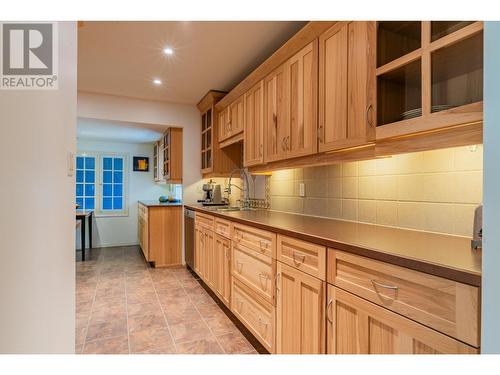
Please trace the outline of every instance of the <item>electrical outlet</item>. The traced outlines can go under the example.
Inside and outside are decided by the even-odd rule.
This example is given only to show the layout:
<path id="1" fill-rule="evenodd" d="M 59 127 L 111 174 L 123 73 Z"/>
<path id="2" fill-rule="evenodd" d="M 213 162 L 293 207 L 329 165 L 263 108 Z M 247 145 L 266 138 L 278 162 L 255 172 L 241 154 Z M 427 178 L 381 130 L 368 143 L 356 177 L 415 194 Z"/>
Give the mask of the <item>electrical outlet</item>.
<path id="1" fill-rule="evenodd" d="M 299 183 L 299 196 L 301 197 L 305 197 L 305 184 L 303 183 Z"/>

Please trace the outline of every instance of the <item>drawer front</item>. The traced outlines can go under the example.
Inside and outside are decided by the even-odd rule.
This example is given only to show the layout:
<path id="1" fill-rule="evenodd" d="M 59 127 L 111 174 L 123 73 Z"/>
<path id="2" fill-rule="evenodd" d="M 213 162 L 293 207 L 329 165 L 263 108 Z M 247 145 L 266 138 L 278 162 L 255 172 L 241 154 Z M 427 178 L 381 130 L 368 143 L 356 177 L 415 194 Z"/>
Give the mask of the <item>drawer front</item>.
<path id="1" fill-rule="evenodd" d="M 227 238 L 231 238 L 231 222 L 227 220 L 216 218 L 215 217 L 214 224 L 215 232 L 218 234 Z"/>
<path id="2" fill-rule="evenodd" d="M 231 305 L 232 311 L 238 318 L 252 333 L 262 344 L 269 352 L 274 353 L 274 349 L 275 313 L 274 306 L 268 303 L 263 300 L 235 278 L 232 278 L 232 292 Z"/>
<path id="3" fill-rule="evenodd" d="M 240 224 L 234 223 L 233 228 L 232 239 L 235 243 L 240 244 L 248 248 L 256 251 L 268 257 L 272 258 L 276 258 L 276 234 L 271 232 Z"/>
<path id="4" fill-rule="evenodd" d="M 326 249 L 325 247 L 282 235 L 278 235 L 277 242 L 277 259 L 282 262 L 322 280 L 326 280 Z"/>
<path id="5" fill-rule="evenodd" d="M 328 281 L 334 285 L 425 325 L 467 343 L 475 347 L 479 347 L 479 328 L 480 292 L 479 288 L 379 261 L 332 249 L 328 249 Z"/>
<path id="6" fill-rule="evenodd" d="M 213 216 L 204 214 L 202 213 L 196 212 L 195 219 L 195 223 L 201 226 L 210 230 L 213 230 L 214 224 L 214 220 Z"/>
<path id="7" fill-rule="evenodd" d="M 274 291 L 275 283 L 273 282 L 275 273 L 275 261 L 271 258 L 264 256 L 259 252 L 246 248 L 243 246 L 235 243 L 232 250 L 232 275 L 240 280 L 248 287 L 265 299 L 268 302 L 274 304 Z"/>

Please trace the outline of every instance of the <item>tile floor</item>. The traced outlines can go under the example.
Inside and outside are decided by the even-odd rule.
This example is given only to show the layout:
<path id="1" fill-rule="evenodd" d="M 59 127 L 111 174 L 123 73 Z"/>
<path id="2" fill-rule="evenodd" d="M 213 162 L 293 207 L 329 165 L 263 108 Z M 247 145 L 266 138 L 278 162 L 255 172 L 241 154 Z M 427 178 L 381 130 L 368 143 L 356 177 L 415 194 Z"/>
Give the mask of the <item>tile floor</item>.
<path id="1" fill-rule="evenodd" d="M 93 249 L 89 260 L 76 263 L 76 334 L 75 353 L 88 354 L 257 354 L 254 348 L 208 294 L 187 269 L 155 269 L 148 266 L 137 246 L 97 249 Z"/>

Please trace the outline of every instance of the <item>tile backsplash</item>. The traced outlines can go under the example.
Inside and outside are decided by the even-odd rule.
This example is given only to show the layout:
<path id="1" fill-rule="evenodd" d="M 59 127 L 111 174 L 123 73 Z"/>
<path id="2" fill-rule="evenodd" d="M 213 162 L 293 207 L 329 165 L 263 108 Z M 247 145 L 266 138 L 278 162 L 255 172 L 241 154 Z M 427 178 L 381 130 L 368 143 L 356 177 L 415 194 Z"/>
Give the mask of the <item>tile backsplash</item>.
<path id="1" fill-rule="evenodd" d="M 472 232 L 473 213 L 476 206 L 482 202 L 482 178 L 483 152 L 482 145 L 444 149 L 398 155 L 392 157 L 327 166 L 285 170 L 272 173 L 270 187 L 271 209 L 281 211 L 348 220 L 420 230 L 458 235 L 470 237 Z M 300 196 L 300 186 L 303 182 L 305 189 L 305 197 Z"/>

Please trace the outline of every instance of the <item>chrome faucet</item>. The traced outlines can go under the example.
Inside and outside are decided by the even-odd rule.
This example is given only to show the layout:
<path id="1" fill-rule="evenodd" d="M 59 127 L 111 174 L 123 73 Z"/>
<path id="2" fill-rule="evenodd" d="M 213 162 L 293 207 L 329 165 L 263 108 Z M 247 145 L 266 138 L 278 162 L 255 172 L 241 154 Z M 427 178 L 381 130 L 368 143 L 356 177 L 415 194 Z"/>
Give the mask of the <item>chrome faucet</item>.
<path id="1" fill-rule="evenodd" d="M 249 208 L 250 204 L 249 191 L 249 182 L 248 175 L 245 169 L 241 168 L 238 168 L 233 170 L 230 174 L 227 188 L 225 190 L 230 196 L 231 192 L 231 187 L 233 186 L 237 188 L 242 191 L 243 191 L 244 195 L 243 204 L 243 208 Z M 236 171 L 240 173 L 240 178 L 244 177 L 245 181 L 245 188 L 243 188 L 243 189 L 236 185 L 231 183 L 233 175 Z"/>

